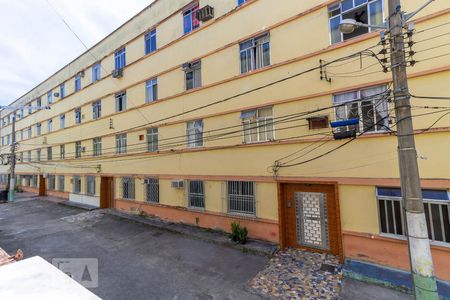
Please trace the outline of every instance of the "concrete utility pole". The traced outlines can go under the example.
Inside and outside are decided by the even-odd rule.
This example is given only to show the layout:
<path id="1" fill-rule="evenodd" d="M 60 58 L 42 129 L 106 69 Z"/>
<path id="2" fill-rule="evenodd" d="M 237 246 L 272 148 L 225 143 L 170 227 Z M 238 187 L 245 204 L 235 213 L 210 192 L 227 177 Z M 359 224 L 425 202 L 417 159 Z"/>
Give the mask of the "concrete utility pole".
<path id="1" fill-rule="evenodd" d="M 16 145 L 17 147 L 16 138 L 16 134 L 15 125 L 17 114 L 17 109 L 28 109 L 45 110 L 49 110 L 51 106 L 0 106 L 0 109 L 9 109 L 14 111 L 12 114 L 12 134 L 11 145 L 10 164 L 11 162 L 10 171 L 9 186 L 8 199 L 9 203 L 14 201 L 15 177 L 16 153 Z"/>
<path id="2" fill-rule="evenodd" d="M 410 261 L 414 284 L 416 299 L 439 299 L 434 272 L 423 202 L 414 135 L 411 113 L 410 98 L 408 87 L 404 44 L 403 27 L 405 20 L 401 10 L 400 0 L 389 0 L 389 20 L 391 55 L 391 65 L 393 80 L 393 89 L 397 122 L 398 152 L 402 195 L 407 227 L 406 233 L 408 241 Z"/>

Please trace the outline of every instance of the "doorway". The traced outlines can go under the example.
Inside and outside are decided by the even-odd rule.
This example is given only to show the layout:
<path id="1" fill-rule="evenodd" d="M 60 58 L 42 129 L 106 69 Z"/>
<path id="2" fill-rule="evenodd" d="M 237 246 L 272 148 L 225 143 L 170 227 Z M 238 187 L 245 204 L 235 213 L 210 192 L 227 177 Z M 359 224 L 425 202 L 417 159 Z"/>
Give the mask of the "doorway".
<path id="1" fill-rule="evenodd" d="M 289 183 L 284 183 L 280 185 L 280 243 L 282 248 L 286 247 L 301 248 L 316 252 L 327 253 L 342 256 L 342 247 L 339 208 L 337 193 L 337 184 Z"/>
<path id="2" fill-rule="evenodd" d="M 114 178 L 112 177 L 103 177 L 102 175 L 101 179 L 100 194 L 100 208 L 113 208 L 113 204 L 114 186 Z"/>
<path id="3" fill-rule="evenodd" d="M 43 175 L 39 175 L 39 196 L 46 196 L 46 180 L 44 176 Z"/>

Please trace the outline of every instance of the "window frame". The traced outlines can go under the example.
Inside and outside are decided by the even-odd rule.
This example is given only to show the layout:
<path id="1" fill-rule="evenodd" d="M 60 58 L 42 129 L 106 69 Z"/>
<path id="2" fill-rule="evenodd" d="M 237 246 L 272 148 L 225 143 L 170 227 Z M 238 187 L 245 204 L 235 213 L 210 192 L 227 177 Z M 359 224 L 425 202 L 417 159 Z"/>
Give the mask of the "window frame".
<path id="1" fill-rule="evenodd" d="M 251 38 L 239 43 L 239 54 L 240 70 L 240 74 L 246 74 L 266 67 L 271 66 L 271 51 L 270 32 L 266 32 L 255 37 Z M 264 62 L 264 53 L 265 45 L 268 45 L 268 62 Z M 247 66 L 245 71 L 242 63 L 243 61 L 243 54 L 245 54 L 246 58 Z M 260 52 L 259 62 L 257 55 L 258 49 Z M 259 42 L 267 38 L 266 42 L 259 43 Z M 250 60 L 250 66 L 247 64 Z M 248 44 L 248 46 L 244 45 Z"/>
<path id="2" fill-rule="evenodd" d="M 135 178 L 133 177 L 122 177 L 121 180 L 121 193 L 122 199 L 129 200 L 135 200 L 136 195 Z M 127 191 L 127 193 L 125 193 L 125 188 Z M 130 192 L 130 191 L 132 191 L 131 195 Z M 132 187 L 132 189 L 129 188 Z"/>
<path id="3" fill-rule="evenodd" d="M 74 92 L 79 92 L 81 89 L 81 74 L 80 76 L 79 74 L 75 76 L 75 79 Z"/>
<path id="4" fill-rule="evenodd" d="M 151 127 L 153 128 L 148 128 L 146 133 L 147 145 L 147 151 L 150 152 L 158 152 L 159 140 L 159 129 L 156 127 Z"/>
<path id="5" fill-rule="evenodd" d="M 145 178 L 144 181 L 144 186 L 145 202 L 150 203 L 160 203 L 160 193 L 159 178 Z"/>
<path id="6" fill-rule="evenodd" d="M 101 80 L 101 62 L 96 62 L 92 67 L 92 83 L 94 83 L 100 80 Z"/>
<path id="7" fill-rule="evenodd" d="M 101 118 L 101 112 L 102 104 L 101 99 L 94 101 L 92 104 L 93 120 L 97 120 L 97 119 Z"/>
<path id="8" fill-rule="evenodd" d="M 203 134 L 204 130 L 204 123 L 202 119 L 198 120 L 188 121 L 186 124 L 187 148 L 199 148 L 204 146 L 204 138 Z M 197 135 L 201 135 L 201 139 L 199 140 L 197 136 Z M 193 135 L 194 139 L 192 141 L 192 137 Z"/>
<path id="9" fill-rule="evenodd" d="M 85 177 L 85 187 L 86 195 L 95 196 L 96 194 L 96 177 L 94 176 L 90 176 L 90 175 Z"/>
<path id="10" fill-rule="evenodd" d="M 198 88 L 202 87 L 201 61 L 199 61 L 201 60 L 185 64 L 184 68 L 185 76 L 185 90 L 187 91 Z M 189 73 L 192 78 L 188 79 Z M 189 83 L 192 82 L 192 85 Z"/>
<path id="11" fill-rule="evenodd" d="M 64 129 L 65 127 L 65 114 L 61 114 L 59 118 L 60 120 L 60 129 Z"/>
<path id="12" fill-rule="evenodd" d="M 100 137 L 95 137 L 97 138 L 93 138 L 93 156 L 101 156 L 102 154 L 102 138 Z"/>
<path id="13" fill-rule="evenodd" d="M 126 154 L 127 152 L 127 133 L 123 133 L 121 134 L 117 134 L 116 137 L 116 154 Z"/>
<path id="14" fill-rule="evenodd" d="M 82 154 L 82 145 L 81 141 L 76 141 L 75 144 L 75 158 L 81 158 Z"/>
<path id="15" fill-rule="evenodd" d="M 81 176 L 77 175 L 75 176 L 73 176 L 73 193 L 76 194 L 81 194 L 82 192 L 82 183 Z"/>
<path id="16" fill-rule="evenodd" d="M 121 112 L 126 111 L 127 107 L 127 94 L 124 90 L 124 92 L 117 93 L 115 94 L 116 112 Z M 120 111 L 119 109 L 120 107 Z"/>
<path id="17" fill-rule="evenodd" d="M 243 138 L 243 143 L 246 144 L 270 142 L 275 140 L 275 128 L 273 110 L 273 106 L 268 106 L 250 110 L 241 112 L 241 119 Z M 263 110 L 271 108 L 271 116 L 261 116 L 259 115 Z M 261 139 L 261 134 L 265 135 L 266 139 Z M 256 134 L 256 140 L 253 140 L 253 134 Z M 250 115 L 253 114 L 253 117 L 246 117 L 246 115 Z M 267 130 L 271 125 L 271 131 Z M 262 128 L 267 129 L 265 131 L 261 131 Z M 270 134 L 272 138 L 267 138 Z M 250 140 L 247 140 L 247 137 L 250 137 Z M 256 131 L 253 133 L 252 128 Z M 250 127 L 246 128 L 246 125 Z M 265 124 L 259 124 L 264 123 Z"/>
<path id="18" fill-rule="evenodd" d="M 81 124 L 82 122 L 82 120 L 81 107 L 79 107 L 74 110 L 75 116 L 75 124 Z"/>
<path id="19" fill-rule="evenodd" d="M 186 35 L 194 31 L 199 28 L 200 28 L 200 21 L 197 16 L 197 12 L 199 9 L 199 3 L 197 0 L 196 2 L 192 4 L 189 8 L 185 9 L 182 14 L 183 26 L 183 35 Z M 188 25 L 186 22 L 187 16 L 190 20 Z M 197 21 L 195 24 L 195 20 Z"/>
<path id="20" fill-rule="evenodd" d="M 115 51 L 114 56 L 115 70 L 123 70 L 126 66 L 126 48 L 124 47 L 121 48 Z"/>
<path id="21" fill-rule="evenodd" d="M 61 83 L 59 87 L 60 87 L 60 99 L 66 98 L 64 97 L 66 96 L 65 89 L 65 83 Z"/>
<path id="22" fill-rule="evenodd" d="M 146 81 L 146 92 L 145 101 L 146 103 L 150 103 L 158 100 L 158 83 L 157 78 L 153 78 L 151 79 Z M 151 94 L 151 98 L 150 96 Z"/>
<path id="23" fill-rule="evenodd" d="M 205 188 L 205 184 L 203 180 L 188 180 L 187 182 L 188 194 L 187 192 L 188 200 L 188 204 L 189 208 L 194 209 L 200 209 L 204 210 L 206 205 Z M 197 190 L 193 192 L 192 189 L 194 186 Z"/>
<path id="24" fill-rule="evenodd" d="M 257 200 L 256 198 L 257 194 L 256 187 L 256 182 L 252 181 L 227 181 L 226 183 L 227 207 L 227 211 L 229 214 L 236 215 L 252 217 L 256 217 L 257 209 Z M 229 192 L 236 189 L 240 192 L 243 192 L 244 190 L 250 191 L 251 190 L 253 194 L 233 193 Z M 237 205 L 241 205 L 241 208 L 245 207 L 249 208 L 252 207 L 252 209 L 235 209 L 231 207 Z M 237 198 L 232 200 L 236 202 L 240 201 L 244 201 L 244 203 L 231 205 L 232 197 Z M 239 197 L 247 199 L 236 199 Z M 246 190 L 244 187 L 245 184 L 247 186 Z M 249 204 L 245 202 L 250 202 Z"/>
<path id="25" fill-rule="evenodd" d="M 60 160 L 64 160 L 65 158 L 65 145 L 63 144 L 64 145 L 60 145 Z"/>
<path id="26" fill-rule="evenodd" d="M 144 37 L 144 55 L 150 54 L 151 53 L 157 50 L 157 33 L 156 28 L 153 28 L 146 33 Z"/>
<path id="27" fill-rule="evenodd" d="M 63 192 L 64 192 L 65 188 L 65 176 L 63 175 L 58 175 L 58 191 Z"/>

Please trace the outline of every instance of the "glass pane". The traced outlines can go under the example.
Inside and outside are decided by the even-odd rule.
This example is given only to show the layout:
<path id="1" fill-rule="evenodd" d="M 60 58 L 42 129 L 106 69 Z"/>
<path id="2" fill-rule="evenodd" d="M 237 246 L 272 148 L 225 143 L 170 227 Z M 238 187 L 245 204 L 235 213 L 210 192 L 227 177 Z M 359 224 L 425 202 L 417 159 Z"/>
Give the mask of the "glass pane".
<path id="1" fill-rule="evenodd" d="M 270 64 L 270 43 L 265 43 L 263 46 L 263 67 L 271 65 Z"/>
<path id="2" fill-rule="evenodd" d="M 381 232 L 386 233 L 387 233 L 386 219 L 385 204 L 385 200 L 379 200 L 379 210 L 380 218 Z"/>
<path id="3" fill-rule="evenodd" d="M 340 22 L 341 20 L 340 16 L 338 16 L 331 19 L 330 20 L 330 34 L 331 44 L 341 42 L 342 38 L 341 33 L 339 29 Z"/>
<path id="4" fill-rule="evenodd" d="M 393 215 L 392 206 L 392 201 L 386 201 L 387 210 L 388 224 L 389 228 L 388 229 L 388 233 L 395 234 L 394 227 Z"/>
<path id="5" fill-rule="evenodd" d="M 442 205 L 443 218 L 445 234 L 445 242 L 450 243 L 450 226 L 449 209 L 450 209 L 449 205 Z"/>
<path id="6" fill-rule="evenodd" d="M 431 227 L 430 223 L 429 208 L 429 203 L 424 203 L 424 209 L 426 218 L 427 228 L 429 239 L 432 239 Z"/>
<path id="7" fill-rule="evenodd" d="M 382 25 L 383 23 L 383 15 L 382 4 L 382 0 L 377 0 L 379 1 L 374 2 L 369 5 L 370 6 L 369 11 L 370 9 L 370 24 L 373 25 Z"/>
<path id="8" fill-rule="evenodd" d="M 193 72 L 187 72 L 186 75 L 186 89 L 188 90 L 193 88 L 194 87 Z"/>
<path id="9" fill-rule="evenodd" d="M 364 131 L 368 132 L 372 132 L 376 129 L 374 125 L 375 124 L 374 115 L 374 109 L 373 102 L 371 101 L 363 101 L 361 104 L 361 109 L 362 115 L 361 117 L 363 124 Z"/>
<path id="10" fill-rule="evenodd" d="M 438 204 L 430 204 L 431 208 L 432 218 L 433 227 L 434 235 L 434 239 L 438 241 L 443 241 L 443 236 L 441 219 L 440 214 L 440 205 Z"/>
<path id="11" fill-rule="evenodd" d="M 245 73 L 248 72 L 247 57 L 247 53 L 246 51 L 242 51 L 240 54 L 241 66 L 241 73 Z"/>
<path id="12" fill-rule="evenodd" d="M 396 222 L 396 230 L 398 235 L 403 235 L 403 228 L 401 220 L 402 220 L 401 215 L 401 208 L 400 201 L 395 201 L 394 204 L 394 215 Z"/>
<path id="13" fill-rule="evenodd" d="M 344 0 L 343 2 L 342 0 L 341 7 L 342 11 L 345 11 L 350 9 L 353 8 L 353 0 Z"/>
<path id="14" fill-rule="evenodd" d="M 362 4 L 367 3 L 368 0 L 355 0 L 355 6 L 358 6 Z"/>

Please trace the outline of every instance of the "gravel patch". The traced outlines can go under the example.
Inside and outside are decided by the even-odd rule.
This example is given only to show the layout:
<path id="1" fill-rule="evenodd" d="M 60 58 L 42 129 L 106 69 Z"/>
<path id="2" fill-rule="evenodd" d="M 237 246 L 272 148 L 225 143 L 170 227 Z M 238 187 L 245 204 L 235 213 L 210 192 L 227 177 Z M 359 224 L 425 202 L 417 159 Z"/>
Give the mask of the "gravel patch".
<path id="1" fill-rule="evenodd" d="M 249 283 L 251 291 L 271 299 L 339 299 L 339 295 L 341 287 L 342 273 L 338 257 L 328 254 L 315 253 L 302 250 L 292 249 L 287 249 L 276 254 L 270 261 L 267 267 L 262 271 L 253 279 Z"/>

